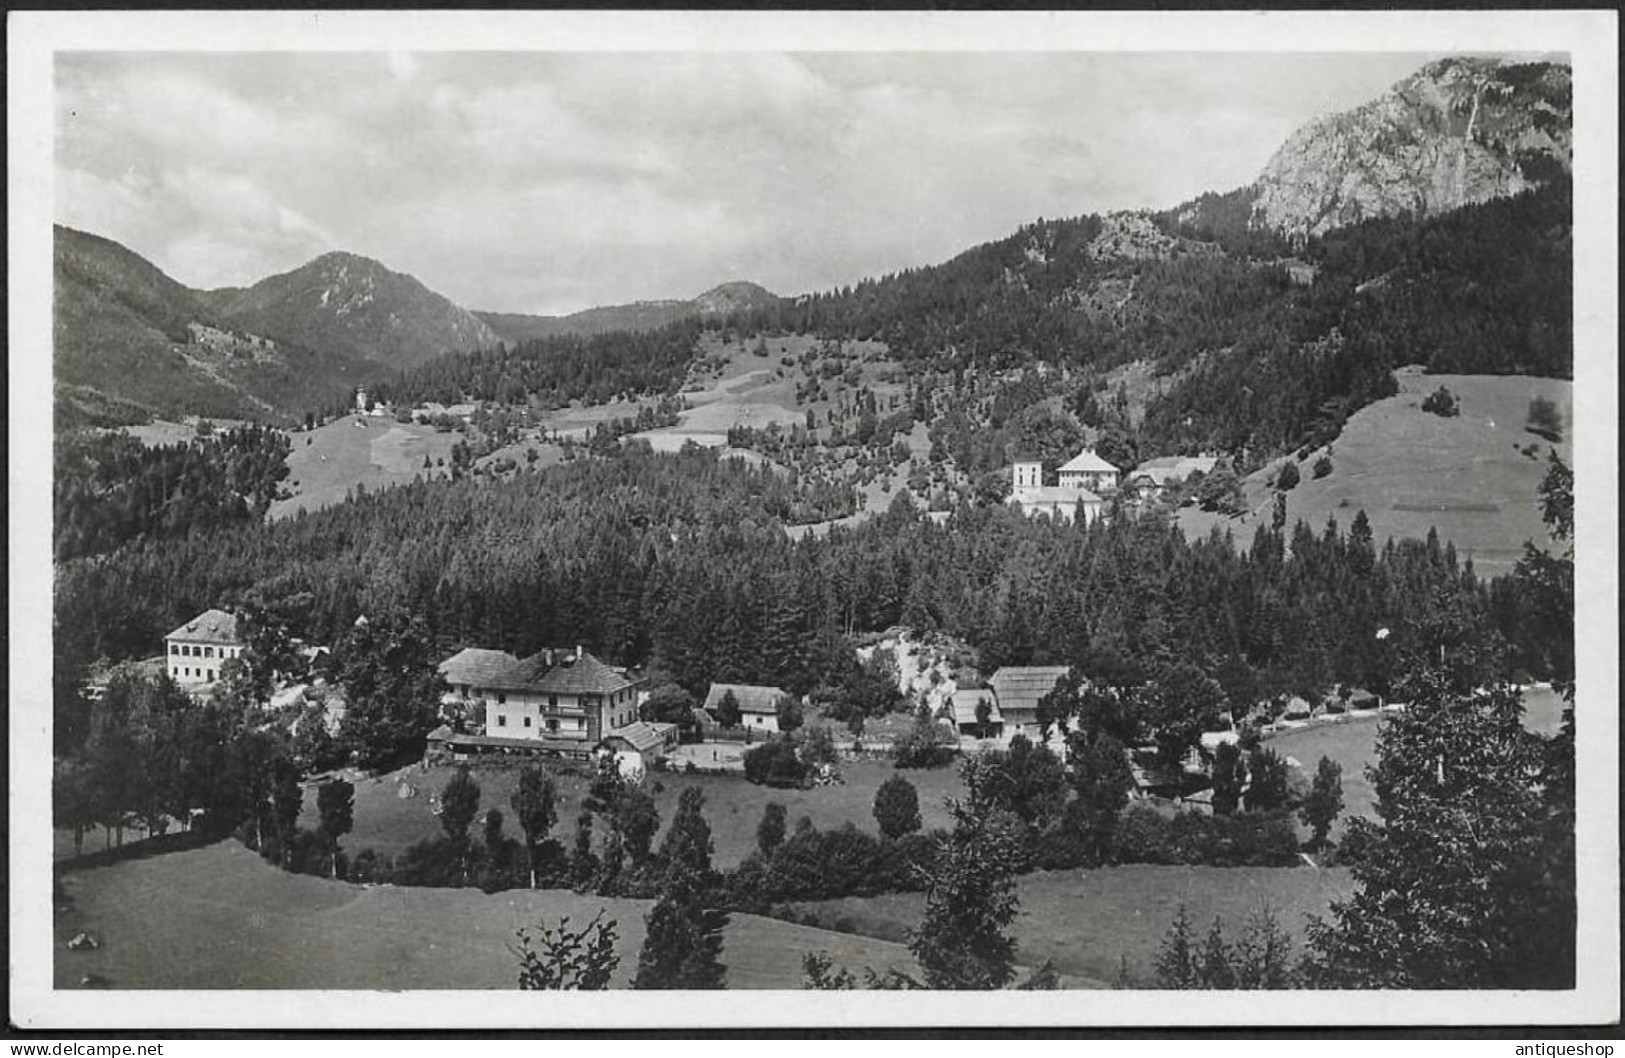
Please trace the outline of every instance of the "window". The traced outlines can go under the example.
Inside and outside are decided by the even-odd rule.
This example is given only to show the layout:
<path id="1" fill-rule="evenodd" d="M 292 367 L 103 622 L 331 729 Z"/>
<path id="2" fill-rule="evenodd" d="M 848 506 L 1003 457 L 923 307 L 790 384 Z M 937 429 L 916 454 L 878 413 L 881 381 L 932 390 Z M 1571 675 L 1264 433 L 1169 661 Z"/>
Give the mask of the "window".
<path id="1" fill-rule="evenodd" d="M 212 658 L 214 655 L 214 648 L 211 646 L 207 646 L 203 648 L 205 658 Z"/>
<path id="2" fill-rule="evenodd" d="M 558 704 L 558 700 L 556 696 L 549 696 L 548 703 L 550 708 L 557 708 Z"/>
<path id="3" fill-rule="evenodd" d="M 496 695 L 498 704 L 506 704 L 506 696 L 505 692 L 498 692 L 497 697 Z"/>
<path id="4" fill-rule="evenodd" d="M 170 644 L 170 651 L 171 655 L 180 655 L 180 647 L 175 644 Z"/>
<path id="5" fill-rule="evenodd" d="M 497 727 L 505 727 L 507 719 L 506 715 L 502 714 L 497 714 Z"/>
<path id="6" fill-rule="evenodd" d="M 523 726 L 528 729 L 532 727 L 532 718 L 529 716 L 525 716 L 523 719 Z"/>
<path id="7" fill-rule="evenodd" d="M 549 732 L 557 732 L 559 728 L 559 724 L 557 718 L 549 718 L 547 722 L 547 728 Z"/>
<path id="8" fill-rule="evenodd" d="M 210 668 L 207 673 L 207 679 L 210 681 L 214 681 L 216 677 L 215 670 Z"/>

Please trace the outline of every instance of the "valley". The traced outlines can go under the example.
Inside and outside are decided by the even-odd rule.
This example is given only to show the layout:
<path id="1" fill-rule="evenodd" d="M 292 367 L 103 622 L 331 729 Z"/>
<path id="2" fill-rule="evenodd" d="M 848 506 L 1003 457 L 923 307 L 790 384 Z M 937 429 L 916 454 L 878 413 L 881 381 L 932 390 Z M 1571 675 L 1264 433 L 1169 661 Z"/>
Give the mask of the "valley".
<path id="1" fill-rule="evenodd" d="M 1575 421 L 1571 71 L 1559 61 L 1436 58 L 1364 103 L 1306 120 L 1243 185 L 1164 209 L 1102 209 L 1027 224 L 929 262 L 786 296 L 738 279 L 695 296 L 610 304 L 567 315 L 470 309 L 385 262 L 332 248 L 237 287 L 190 287 L 118 242 L 65 226 L 55 228 L 51 723 L 55 986 L 135 989 L 1566 989 L 1576 986 L 1575 732 L 1607 695 L 1576 683 L 1573 472 L 1591 424 Z M 587 251 L 495 239 L 529 213 L 492 213 L 488 262 L 447 219 L 474 172 L 413 156 L 443 204 L 420 217 L 440 283 L 506 307 L 581 304 L 566 281 L 666 277 L 677 295 L 760 261 L 742 200 L 677 222 L 649 189 L 682 169 L 630 132 L 638 195 L 592 212 L 604 241 Z M 278 212 L 278 262 L 379 231 Z M 519 927 L 586 928 L 602 912 L 618 937 L 562 942 L 528 963 L 511 946 Z M 447 86 L 423 149 L 484 113 Z M 812 230 L 779 248 L 829 272 L 842 258 Z M 593 187 L 617 140 L 575 158 L 568 186 Z M 679 269 L 676 241 L 717 242 L 712 270 Z M 497 136 L 530 171 L 535 136 Z"/>

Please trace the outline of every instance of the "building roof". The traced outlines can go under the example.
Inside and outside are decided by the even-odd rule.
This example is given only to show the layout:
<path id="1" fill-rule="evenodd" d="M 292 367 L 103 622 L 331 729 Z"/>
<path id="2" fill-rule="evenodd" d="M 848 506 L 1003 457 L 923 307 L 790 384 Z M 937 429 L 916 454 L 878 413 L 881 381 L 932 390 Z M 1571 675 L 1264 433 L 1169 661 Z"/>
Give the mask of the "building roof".
<path id="1" fill-rule="evenodd" d="M 440 664 L 439 669 L 449 683 L 465 685 L 486 689 L 520 691 L 539 694 L 606 695 L 634 686 L 636 681 L 585 652 L 576 650 L 545 649 L 521 660 L 503 651 L 467 648 Z"/>
<path id="2" fill-rule="evenodd" d="M 1215 751 L 1220 745 L 1229 744 L 1238 744 L 1240 737 L 1238 732 L 1233 731 L 1204 732 L 1200 736 L 1199 743 L 1204 750 Z"/>
<path id="3" fill-rule="evenodd" d="M 714 715 L 718 706 L 727 692 L 732 692 L 742 714 L 763 714 L 776 715 L 778 700 L 791 696 L 778 687 L 713 683 L 709 689 L 703 708 Z"/>
<path id="4" fill-rule="evenodd" d="M 520 664 L 519 660 L 505 651 L 476 648 L 467 648 L 440 663 L 438 669 L 449 684 L 479 687 L 490 687 L 499 685 L 509 678 Z"/>
<path id="5" fill-rule="evenodd" d="M 1014 489 L 1011 497 L 1019 503 L 1064 503 L 1068 504 L 1101 502 L 1098 496 L 1086 489 L 1060 486 L 1044 486 Z"/>
<path id="6" fill-rule="evenodd" d="M 1016 667 L 1006 666 L 997 670 L 989 681 L 1001 713 L 1006 714 L 1016 710 L 1025 711 L 1036 710 L 1039 699 L 1050 693 L 1056 685 L 1071 670 L 1066 666 L 1038 666 Z"/>
<path id="7" fill-rule="evenodd" d="M 1131 477 L 1146 477 L 1159 487 L 1178 480 L 1182 480 L 1197 472 L 1211 473 L 1218 461 L 1215 456 L 1170 456 L 1146 460 L 1131 472 Z"/>
<path id="8" fill-rule="evenodd" d="M 586 652 L 580 652 L 576 657 L 563 659 L 538 679 L 528 683 L 526 688 L 547 694 L 611 694 L 633 686 L 636 682 Z"/>
<path id="9" fill-rule="evenodd" d="M 1091 450 L 1085 449 L 1058 469 L 1060 473 L 1075 472 L 1118 473 L 1118 468 L 1106 461 Z"/>
<path id="10" fill-rule="evenodd" d="M 995 692 L 989 688 L 961 688 L 954 691 L 951 697 L 951 702 L 955 723 L 959 725 L 974 724 L 978 722 L 976 714 L 977 703 L 985 699 L 991 707 L 990 723 L 1002 723 L 1002 716 L 999 709 Z"/>
<path id="11" fill-rule="evenodd" d="M 221 644 L 236 644 L 241 642 L 238 636 L 237 619 L 234 615 L 219 609 L 211 609 L 170 632 L 165 638 Z"/>
<path id="12" fill-rule="evenodd" d="M 642 753 L 664 746 L 668 732 L 675 730 L 675 725 L 656 722 L 637 721 L 633 723 L 613 730 L 604 736 L 601 743 L 616 739 L 624 741 L 636 751 Z"/>

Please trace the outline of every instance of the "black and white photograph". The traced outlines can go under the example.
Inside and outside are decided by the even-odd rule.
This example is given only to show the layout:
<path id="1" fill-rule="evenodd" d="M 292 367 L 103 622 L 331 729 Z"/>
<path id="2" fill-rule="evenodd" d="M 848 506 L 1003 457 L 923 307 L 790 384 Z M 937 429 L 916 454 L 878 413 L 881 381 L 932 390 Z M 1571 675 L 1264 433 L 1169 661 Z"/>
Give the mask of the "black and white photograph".
<path id="1" fill-rule="evenodd" d="M 1442 13 L 308 13 L 38 13 L 9 19 L 11 1017 L 20 1027 L 303 1027 L 453 1027 L 1618 1024 L 1619 1012 L 1617 453 L 1617 14 L 1503 11 Z"/>

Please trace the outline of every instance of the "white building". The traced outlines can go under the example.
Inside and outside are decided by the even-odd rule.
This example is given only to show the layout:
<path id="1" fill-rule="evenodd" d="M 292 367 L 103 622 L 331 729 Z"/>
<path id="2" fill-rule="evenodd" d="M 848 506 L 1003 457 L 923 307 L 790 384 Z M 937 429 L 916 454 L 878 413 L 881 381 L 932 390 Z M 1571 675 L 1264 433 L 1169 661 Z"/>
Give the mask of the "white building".
<path id="1" fill-rule="evenodd" d="M 1058 469 L 1059 487 L 1077 489 L 1098 493 L 1115 489 L 1119 480 L 1119 470 L 1091 450 L 1086 449 Z"/>
<path id="2" fill-rule="evenodd" d="M 168 675 L 178 683 L 192 685 L 211 683 L 218 679 L 223 661 L 241 657 L 246 645 L 240 638 L 235 615 L 212 608 L 165 636 L 165 659 Z"/>
<path id="3" fill-rule="evenodd" d="M 1104 509 L 1104 502 L 1098 494 L 1081 485 L 1067 484 L 1065 478 L 1060 486 L 1045 486 L 1042 482 L 1042 464 L 1037 459 L 1019 459 L 1013 462 L 1011 500 L 1028 516 L 1043 514 L 1059 521 L 1089 524 L 1099 517 Z M 1066 465 L 1071 467 L 1086 456 L 1099 462 L 1111 472 L 1114 487 L 1116 470 L 1090 453 L 1086 452 Z M 1073 472 L 1074 479 L 1080 473 L 1100 475 L 1100 470 Z"/>
<path id="4" fill-rule="evenodd" d="M 458 700 L 482 699 L 486 705 L 485 738 L 576 743 L 590 748 L 611 732 L 637 722 L 638 681 L 578 648 L 572 649 L 544 649 L 527 658 L 517 659 L 507 652 L 469 648 L 441 663 L 439 670 Z"/>

